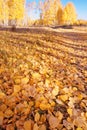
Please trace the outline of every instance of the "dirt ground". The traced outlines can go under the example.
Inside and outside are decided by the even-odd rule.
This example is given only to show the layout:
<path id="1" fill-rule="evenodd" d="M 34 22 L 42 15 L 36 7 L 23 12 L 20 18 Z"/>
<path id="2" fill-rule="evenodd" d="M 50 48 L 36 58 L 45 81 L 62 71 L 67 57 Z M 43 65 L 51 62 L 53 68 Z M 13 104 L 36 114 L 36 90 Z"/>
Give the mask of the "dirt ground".
<path id="1" fill-rule="evenodd" d="M 1 29 L 0 32 L 0 130 L 58 130 L 87 130 L 87 32 L 84 30 L 77 31 L 76 29 L 68 30 L 62 29 L 34 28 L 29 28 L 25 29 L 17 29 L 13 31 L 9 30 Z"/>

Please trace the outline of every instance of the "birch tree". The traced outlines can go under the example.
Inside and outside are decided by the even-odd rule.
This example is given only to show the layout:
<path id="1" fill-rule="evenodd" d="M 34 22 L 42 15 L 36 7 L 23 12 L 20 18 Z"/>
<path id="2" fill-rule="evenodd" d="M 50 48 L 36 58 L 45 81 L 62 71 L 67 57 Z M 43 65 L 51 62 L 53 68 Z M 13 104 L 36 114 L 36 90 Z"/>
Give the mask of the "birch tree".
<path id="1" fill-rule="evenodd" d="M 56 21 L 56 16 L 58 8 L 58 7 L 61 3 L 60 0 L 45 0 L 43 4 L 40 2 L 40 5 L 42 5 L 40 9 L 41 11 L 41 18 L 43 19 L 43 23 L 46 25 L 50 25 L 55 23 Z"/>
<path id="2" fill-rule="evenodd" d="M 65 6 L 63 16 L 63 20 L 65 24 L 72 24 L 77 20 L 77 16 L 75 7 L 73 3 L 70 2 Z"/>
<path id="3" fill-rule="evenodd" d="M 56 17 L 59 25 L 62 25 L 64 21 L 63 20 L 63 12 L 64 14 L 63 7 L 61 6 L 59 6 L 57 13 L 57 17 Z"/>
<path id="4" fill-rule="evenodd" d="M 17 23 L 15 24 L 20 24 L 20 22 L 24 19 L 25 5 L 24 7 L 25 0 L 8 0 L 9 16 L 9 20 L 14 23 L 15 22 Z"/>

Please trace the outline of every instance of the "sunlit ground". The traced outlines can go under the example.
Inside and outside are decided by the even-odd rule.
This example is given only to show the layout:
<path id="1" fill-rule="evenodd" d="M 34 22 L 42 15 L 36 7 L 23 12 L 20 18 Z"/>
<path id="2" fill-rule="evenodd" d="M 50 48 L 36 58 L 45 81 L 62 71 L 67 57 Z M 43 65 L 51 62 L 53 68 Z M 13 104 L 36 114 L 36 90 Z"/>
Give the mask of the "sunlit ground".
<path id="1" fill-rule="evenodd" d="M 32 130 L 74 130 L 87 130 L 87 107 L 86 109 L 87 103 L 87 33 L 74 32 L 56 32 L 48 31 L 40 29 L 30 29 L 26 31 L 22 30 L 17 32 L 7 31 L 0 31 L 0 130 Z"/>

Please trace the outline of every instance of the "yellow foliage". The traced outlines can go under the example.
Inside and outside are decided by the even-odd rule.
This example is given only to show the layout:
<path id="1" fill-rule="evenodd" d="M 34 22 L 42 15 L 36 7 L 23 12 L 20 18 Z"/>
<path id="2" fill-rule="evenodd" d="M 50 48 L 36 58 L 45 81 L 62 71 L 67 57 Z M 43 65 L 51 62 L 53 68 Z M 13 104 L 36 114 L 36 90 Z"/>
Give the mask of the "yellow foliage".
<path id="1" fill-rule="evenodd" d="M 24 0 L 8 0 L 8 4 L 7 2 L 9 9 L 9 19 L 12 20 L 19 20 L 24 18 Z"/>
<path id="2" fill-rule="evenodd" d="M 0 18 L 1 22 L 7 25 L 9 20 L 15 20 L 17 23 L 24 19 L 24 12 L 25 14 L 24 4 L 25 0 L 0 0 Z"/>
<path id="3" fill-rule="evenodd" d="M 76 11 L 73 3 L 69 2 L 65 7 L 64 9 L 63 16 L 63 20 L 65 24 L 72 24 L 76 21 L 77 17 Z"/>
<path id="4" fill-rule="evenodd" d="M 3 0 L 0 0 L 0 20 L 4 19 L 3 18 Z"/>
<path id="5" fill-rule="evenodd" d="M 58 0 L 51 0 L 49 1 L 45 0 L 43 7 L 44 5 L 44 9 L 42 13 L 43 17 L 43 24 L 47 25 L 51 25 L 55 23 L 56 21 L 56 16 L 58 8 L 58 5 L 62 4 L 60 2 L 60 0 L 56 1 Z"/>
<path id="6" fill-rule="evenodd" d="M 59 6 L 57 13 L 57 17 L 58 23 L 59 25 L 63 24 L 63 10 L 62 6 Z"/>

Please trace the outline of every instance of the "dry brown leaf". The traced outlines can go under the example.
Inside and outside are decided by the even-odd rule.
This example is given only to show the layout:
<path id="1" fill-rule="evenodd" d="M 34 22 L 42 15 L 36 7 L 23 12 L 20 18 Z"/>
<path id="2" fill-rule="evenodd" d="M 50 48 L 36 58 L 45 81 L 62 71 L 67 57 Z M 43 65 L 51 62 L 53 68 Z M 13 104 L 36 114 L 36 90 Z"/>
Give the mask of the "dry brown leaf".
<path id="1" fill-rule="evenodd" d="M 28 120 L 24 122 L 24 130 L 32 130 L 32 124 L 31 120 Z"/>
<path id="2" fill-rule="evenodd" d="M 57 111 L 56 114 L 55 114 L 59 121 L 59 123 L 60 123 L 63 117 L 63 114 L 59 111 Z"/>
<path id="3" fill-rule="evenodd" d="M 57 127 L 58 127 L 59 123 L 59 122 L 58 118 L 53 116 L 54 115 L 48 115 L 48 119 L 50 127 L 53 129 Z"/>
<path id="4" fill-rule="evenodd" d="M 35 86 L 29 86 L 28 91 L 28 96 L 33 97 L 37 96 L 36 95 L 36 90 Z"/>
<path id="5" fill-rule="evenodd" d="M 46 130 L 46 125 L 42 124 L 44 125 L 39 126 L 39 130 Z"/>
<path id="6" fill-rule="evenodd" d="M 40 119 L 40 114 L 37 112 L 35 115 L 35 119 L 34 119 L 37 123 Z"/>
<path id="7" fill-rule="evenodd" d="M 14 126 L 10 124 L 8 126 L 7 124 L 6 130 L 15 130 Z"/>
<path id="8" fill-rule="evenodd" d="M 33 130 L 39 130 L 39 128 L 36 122 L 33 127 Z"/>
<path id="9" fill-rule="evenodd" d="M 3 103 L 0 107 L 0 111 L 1 110 L 4 112 L 7 108 L 8 107 L 4 104 Z"/>
<path id="10" fill-rule="evenodd" d="M 12 110 L 8 108 L 8 110 L 7 108 L 4 114 L 4 115 L 6 118 L 10 118 L 10 117 L 14 115 L 12 114 L 14 114 Z"/>
<path id="11" fill-rule="evenodd" d="M 3 124 L 4 114 L 1 110 L 0 112 L 0 126 L 4 125 Z"/>
<path id="12" fill-rule="evenodd" d="M 41 116 L 40 120 L 43 124 L 46 120 L 46 114 L 44 114 L 42 115 Z"/>
<path id="13" fill-rule="evenodd" d="M 4 96 L 5 98 L 5 93 L 4 93 L 0 91 L 0 98 L 1 100 Z"/>
<path id="14" fill-rule="evenodd" d="M 14 85 L 14 93 L 17 93 L 21 90 L 21 86 L 19 85 Z"/>

